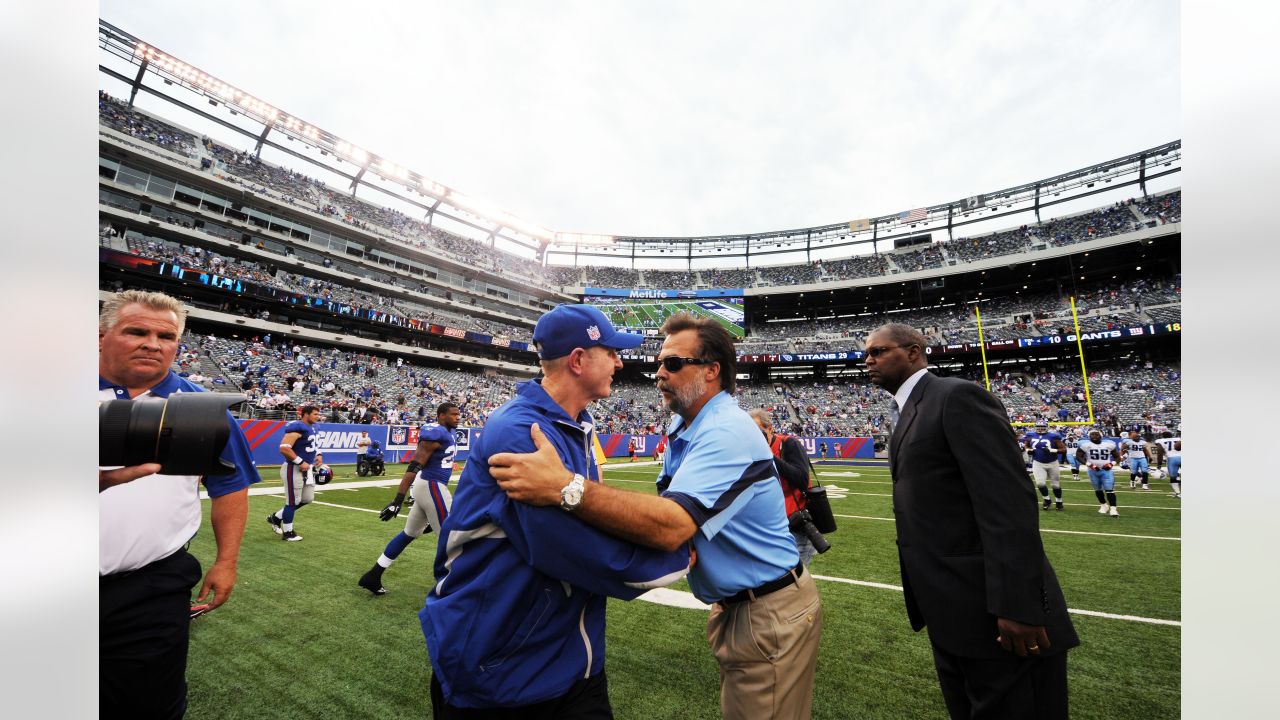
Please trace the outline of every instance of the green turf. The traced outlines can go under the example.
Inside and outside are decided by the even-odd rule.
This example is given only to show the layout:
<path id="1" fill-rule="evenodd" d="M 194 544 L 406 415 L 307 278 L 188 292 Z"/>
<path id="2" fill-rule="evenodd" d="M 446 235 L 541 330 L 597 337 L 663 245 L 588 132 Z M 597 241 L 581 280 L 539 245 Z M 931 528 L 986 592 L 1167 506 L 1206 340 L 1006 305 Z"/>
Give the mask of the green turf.
<path id="1" fill-rule="evenodd" d="M 338 466 L 335 484 L 320 489 L 316 504 L 298 511 L 296 530 L 306 538 L 302 543 L 282 543 L 263 519 L 281 504 L 280 496 L 253 496 L 235 594 L 226 606 L 194 622 L 189 666 L 190 718 L 420 718 L 429 716 L 428 660 L 417 616 L 430 584 L 436 537 L 430 533 L 411 545 L 383 578 L 390 592 L 376 599 L 354 584 L 404 522 L 380 522 L 375 512 L 391 499 L 393 487 L 343 490 L 341 483 L 357 479 L 349 467 Z M 1119 490 L 1121 518 L 1101 517 L 1086 482 L 1065 480 L 1067 511 L 1040 512 L 1042 529 L 1104 534 L 1041 533 L 1071 608 L 1174 621 L 1180 620 L 1180 540 L 1116 537 L 1123 534 L 1177 539 L 1180 535 L 1180 500 L 1167 497 L 1168 482 L 1157 482 L 1149 493 Z M 814 701 L 814 718 L 945 718 L 926 635 L 910 632 L 899 591 L 818 579 L 824 607 L 824 624 Z M 610 601 L 606 656 L 614 710 L 619 719 L 718 718 L 718 672 L 704 638 L 705 612 L 635 602 Z M 1180 707 L 1180 627 L 1073 614 L 1083 644 L 1069 655 L 1072 718 L 1178 718 Z M 811 568 L 816 576 L 900 585 L 892 522 L 876 518 L 891 518 L 891 486 L 886 468 L 821 465 L 839 527 L 829 552 L 814 559 Z M 656 465 L 610 464 L 605 478 L 620 487 L 652 493 Z M 207 522 L 191 549 L 206 565 L 213 555 L 212 533 Z M 399 478 L 403 465 L 388 467 L 388 478 Z"/>
<path id="2" fill-rule="evenodd" d="M 635 328 L 655 328 L 661 326 L 665 318 L 660 309 L 665 308 L 673 312 L 688 312 L 696 316 L 712 318 L 735 338 L 742 338 L 746 331 L 738 325 L 701 307 L 695 302 L 679 300 L 675 301 L 654 300 L 649 302 L 629 300 L 618 304 L 626 306 L 633 314 L 608 311 L 607 315 L 613 325 Z"/>

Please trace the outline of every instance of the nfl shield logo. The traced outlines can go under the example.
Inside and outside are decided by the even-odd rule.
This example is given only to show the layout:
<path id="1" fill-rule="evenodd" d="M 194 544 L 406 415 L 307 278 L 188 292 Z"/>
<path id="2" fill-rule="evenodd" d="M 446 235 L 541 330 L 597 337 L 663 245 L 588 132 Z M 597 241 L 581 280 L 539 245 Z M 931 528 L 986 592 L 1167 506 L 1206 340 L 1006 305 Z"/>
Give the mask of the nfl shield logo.
<path id="1" fill-rule="evenodd" d="M 392 428 L 391 435 L 391 444 L 396 445 L 402 445 L 406 443 L 408 427 L 397 426 Z"/>
<path id="2" fill-rule="evenodd" d="M 590 339 L 594 341 L 598 341 L 602 337 L 597 325 L 592 325 L 587 328 L 587 333 Z"/>

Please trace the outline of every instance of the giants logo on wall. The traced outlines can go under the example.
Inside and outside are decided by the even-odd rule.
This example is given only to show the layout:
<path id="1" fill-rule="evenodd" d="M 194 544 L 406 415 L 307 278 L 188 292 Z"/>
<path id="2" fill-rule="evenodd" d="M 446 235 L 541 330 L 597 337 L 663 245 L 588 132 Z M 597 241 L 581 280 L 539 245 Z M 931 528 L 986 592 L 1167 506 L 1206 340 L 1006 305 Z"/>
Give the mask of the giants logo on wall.
<path id="1" fill-rule="evenodd" d="M 395 446 L 401 446 L 407 444 L 408 428 L 405 426 L 393 426 L 390 430 L 390 440 L 389 444 Z"/>

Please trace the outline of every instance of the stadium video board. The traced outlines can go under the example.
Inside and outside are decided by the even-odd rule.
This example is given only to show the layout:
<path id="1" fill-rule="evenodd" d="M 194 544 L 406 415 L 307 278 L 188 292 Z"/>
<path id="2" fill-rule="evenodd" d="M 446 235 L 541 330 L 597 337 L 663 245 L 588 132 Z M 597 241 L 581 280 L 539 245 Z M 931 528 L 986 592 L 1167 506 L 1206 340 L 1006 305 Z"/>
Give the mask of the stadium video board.
<path id="1" fill-rule="evenodd" d="M 587 288 L 584 301 L 599 306 L 616 327 L 629 329 L 656 338 L 661 326 L 670 315 L 684 311 L 700 317 L 712 318 L 726 329 L 735 340 L 745 337 L 745 304 L 739 288 L 736 296 L 729 294 L 732 290 L 610 290 Z"/>

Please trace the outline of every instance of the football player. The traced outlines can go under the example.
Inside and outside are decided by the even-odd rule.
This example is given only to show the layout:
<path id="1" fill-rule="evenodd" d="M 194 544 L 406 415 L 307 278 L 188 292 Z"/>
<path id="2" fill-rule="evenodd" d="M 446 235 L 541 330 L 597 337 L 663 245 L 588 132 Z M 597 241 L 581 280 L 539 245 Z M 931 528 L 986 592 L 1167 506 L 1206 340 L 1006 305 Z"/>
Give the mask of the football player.
<path id="1" fill-rule="evenodd" d="M 421 426 L 417 447 L 397 490 L 395 497 L 380 513 L 380 520 L 388 521 L 397 516 L 405 499 L 405 494 L 412 483 L 417 500 L 409 512 L 404 529 L 389 542 L 373 567 L 359 579 L 358 585 L 378 596 L 387 592 L 382 583 L 382 576 L 410 543 L 425 532 L 438 531 L 448 515 L 451 504 L 451 496 L 447 487 L 454 464 L 456 441 L 454 432 L 460 421 L 460 407 L 446 401 L 437 407 L 437 422 Z"/>
<path id="2" fill-rule="evenodd" d="M 285 491 L 285 504 L 282 509 L 268 516 L 267 520 L 273 531 L 281 535 L 283 540 L 291 543 L 304 539 L 293 530 L 293 522 L 296 511 L 313 500 L 315 489 L 315 478 L 312 470 L 316 460 L 315 425 L 322 420 L 318 406 L 307 404 L 299 408 L 299 419 L 286 424 L 282 441 L 279 447 L 285 461 L 281 466 L 281 476 Z"/>
<path id="3" fill-rule="evenodd" d="M 1114 441 L 1104 440 L 1101 431 L 1095 428 L 1089 431 L 1088 439 L 1079 442 L 1076 451 L 1078 461 L 1087 466 L 1090 481 L 1100 505 L 1099 514 L 1108 514 L 1112 517 L 1119 517 L 1116 495 L 1114 491 L 1114 476 L 1112 468 L 1119 462 L 1120 456 Z"/>
<path id="4" fill-rule="evenodd" d="M 1135 488 L 1140 481 L 1142 490 L 1150 490 L 1148 469 L 1150 461 L 1150 453 L 1147 442 L 1142 438 L 1136 429 L 1129 432 L 1129 438 L 1123 441 L 1124 449 L 1127 455 L 1128 467 L 1130 474 L 1130 489 Z"/>
<path id="5" fill-rule="evenodd" d="M 1041 420 L 1036 423 L 1034 430 L 1024 435 L 1024 448 L 1031 454 L 1033 479 L 1038 488 L 1043 499 L 1043 510 L 1048 511 L 1052 505 L 1049 496 L 1049 487 L 1051 483 L 1057 511 L 1063 511 L 1063 506 L 1058 455 L 1066 452 L 1064 440 L 1058 432 L 1050 431 L 1046 421 Z"/>
<path id="6" fill-rule="evenodd" d="M 1170 482 L 1173 490 L 1172 497 L 1181 498 L 1180 491 L 1181 437 L 1176 437 L 1169 431 L 1165 431 L 1160 439 L 1155 442 L 1164 449 L 1164 453 L 1167 460 L 1167 469 Z"/>
<path id="7" fill-rule="evenodd" d="M 1078 479 L 1080 472 L 1080 462 L 1076 455 L 1075 451 L 1078 447 L 1079 443 L 1084 439 L 1084 430 L 1077 428 L 1066 442 L 1068 451 L 1068 459 L 1074 479 Z"/>

